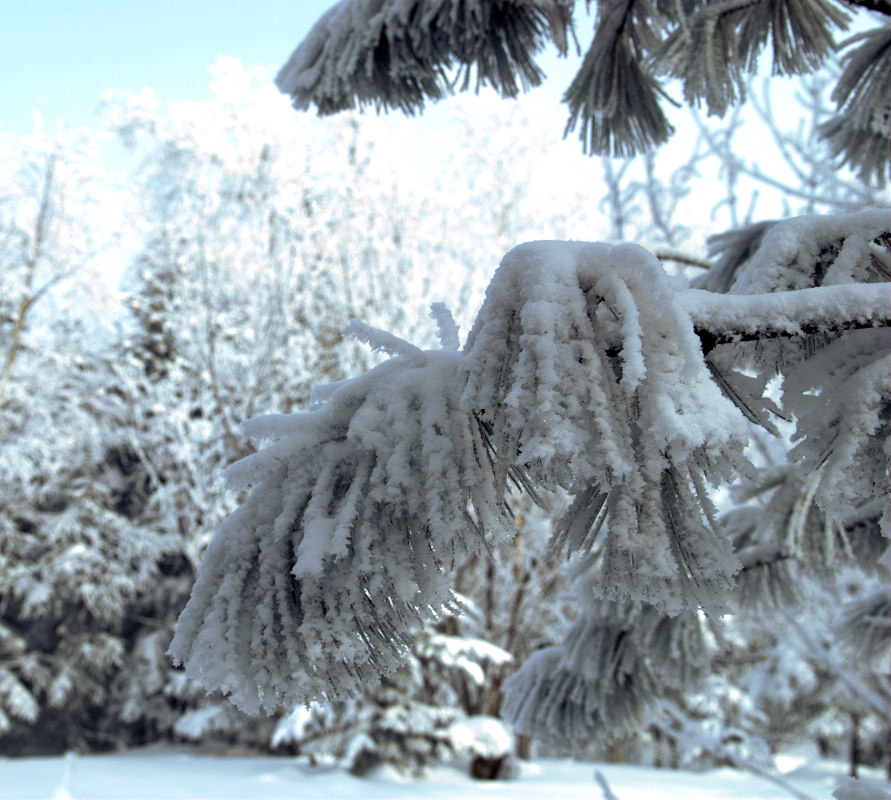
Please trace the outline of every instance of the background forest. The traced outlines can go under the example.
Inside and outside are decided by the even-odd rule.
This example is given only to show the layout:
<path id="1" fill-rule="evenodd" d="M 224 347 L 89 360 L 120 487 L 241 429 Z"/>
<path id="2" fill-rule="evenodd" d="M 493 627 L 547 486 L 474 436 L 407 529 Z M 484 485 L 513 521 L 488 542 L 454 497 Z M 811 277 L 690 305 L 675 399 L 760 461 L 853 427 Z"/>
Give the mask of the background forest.
<path id="1" fill-rule="evenodd" d="M 812 133 L 828 114 L 825 73 L 783 85 L 783 119 L 776 117 L 767 87 L 753 86 L 754 112 L 715 125 L 696 119 L 661 155 L 614 161 L 584 158 L 545 125 L 560 118 L 539 93 L 514 102 L 462 97 L 424 129 L 369 115 L 343 115 L 321 121 L 294 113 L 266 75 L 226 59 L 215 67 L 213 101 L 168 107 L 148 93 L 104 98 L 104 128 L 48 135 L 38 123 L 29 137 L 0 136 L 0 750 L 5 755 L 104 750 L 162 741 L 199 741 L 341 758 L 358 775 L 387 760 L 411 770 L 456 751 L 456 722 L 500 716 L 502 684 L 531 653 L 558 642 L 574 619 L 562 600 L 567 566 L 548 549 L 552 515 L 519 494 L 511 500 L 518 536 L 486 558 L 467 561 L 455 579 L 466 613 L 444 618 L 418 635 L 409 665 L 362 699 L 252 719 L 193 685 L 165 654 L 209 537 L 241 498 L 220 479 L 224 467 L 252 451 L 239 423 L 259 413 L 289 413 L 313 403 L 312 385 L 336 382 L 370 367 L 375 357 L 340 333 L 354 317 L 427 347 L 436 335 L 426 307 L 444 300 L 465 333 L 495 267 L 512 245 L 533 239 L 632 240 L 650 247 L 681 282 L 753 240 L 719 234 L 746 225 L 752 238 L 772 216 L 853 210 L 883 202 L 883 192 L 833 168 Z M 888 752 L 887 683 L 879 659 L 850 660 L 839 631 L 858 605 L 888 601 L 874 568 L 875 552 L 850 553 L 846 568 L 796 579 L 796 593 L 720 622 L 699 624 L 677 661 L 678 679 L 649 727 L 620 731 L 583 755 L 676 766 L 744 764 L 767 768 L 774 752 L 803 740 L 856 763 L 880 764 Z M 720 508 L 737 521 L 742 544 L 754 513 L 782 514 L 782 490 L 760 505 L 755 493 L 720 497 Z M 782 487 L 785 445 L 755 437 L 751 450 Z M 466 737 L 479 756 L 504 754 L 497 740 L 487 748 L 469 722 Z M 657 620 L 640 615 L 631 625 L 643 641 L 656 641 Z M 519 738 L 516 753 L 565 753 L 552 744 Z M 752 132 L 773 147 L 774 158 L 747 159 Z M 629 680 L 648 681 L 646 661 Z M 871 525 L 874 510 L 850 525 Z M 562 497 L 543 504 L 557 515 Z"/>

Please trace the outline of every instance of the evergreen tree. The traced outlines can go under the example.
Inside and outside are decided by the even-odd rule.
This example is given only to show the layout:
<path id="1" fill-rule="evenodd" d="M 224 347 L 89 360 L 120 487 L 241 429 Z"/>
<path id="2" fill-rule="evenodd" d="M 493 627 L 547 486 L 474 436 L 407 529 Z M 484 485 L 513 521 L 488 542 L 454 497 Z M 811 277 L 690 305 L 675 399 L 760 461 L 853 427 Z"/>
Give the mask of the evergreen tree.
<path id="1" fill-rule="evenodd" d="M 583 741 L 654 720 L 658 696 L 686 690 L 711 666 L 703 658 L 702 611 L 713 620 L 736 607 L 735 583 L 757 582 L 775 601 L 788 560 L 799 570 L 834 570 L 888 527 L 889 215 L 885 209 L 787 220 L 725 239 L 724 260 L 696 291 L 678 289 L 654 257 L 637 247 L 541 242 L 517 247 L 504 258 L 462 352 L 451 321 L 436 309 L 444 351 L 425 351 L 356 322 L 353 335 L 390 354 L 391 360 L 335 389 L 325 404 L 307 415 L 256 418 L 244 430 L 272 444 L 229 470 L 229 480 L 252 493 L 215 536 L 173 641 L 172 653 L 195 678 L 225 691 L 248 712 L 323 696 L 340 698 L 396 668 L 410 647 L 411 632 L 453 605 L 455 572 L 465 559 L 513 538 L 505 501 L 510 482 L 531 493 L 565 491 L 573 500 L 556 528 L 552 547 L 574 560 L 578 616 L 562 644 L 533 656 L 507 686 L 506 711 L 521 730 Z M 594 42 L 566 99 L 591 151 L 625 153 L 658 143 L 668 136 L 651 67 L 683 78 L 686 99 L 720 114 L 740 98 L 743 77 L 769 40 L 776 72 L 811 71 L 835 50 L 830 31 L 848 23 L 835 3 L 659 4 L 599 3 Z M 412 5 L 352 1 L 332 8 L 297 50 L 277 80 L 301 108 L 314 101 L 324 113 L 369 102 L 412 110 L 447 92 L 446 68 L 455 63 L 509 95 L 539 76 L 530 56 L 546 37 L 565 43 L 572 3 Z M 740 480 L 764 483 L 745 452 L 755 424 L 775 433 L 772 416 L 796 421 L 788 479 L 771 487 L 770 520 L 743 536 L 719 518 L 712 490 Z M 874 122 L 884 111 L 886 63 L 855 90 L 840 89 L 849 136 L 839 148 L 865 177 L 884 182 L 889 163 L 863 142 L 887 136 L 887 126 L 855 127 L 861 111 Z M 879 569 L 887 571 L 887 540 L 879 538 Z M 772 400 L 767 389 L 779 380 L 783 394 Z M 240 609 L 262 609 L 258 624 Z M 864 38 L 875 48 L 879 32 Z"/>
<path id="2" fill-rule="evenodd" d="M 144 503 L 143 484 L 121 423 L 126 414 L 112 364 L 102 349 L 107 331 L 87 328 L 86 317 L 102 299 L 96 261 L 108 241 L 95 226 L 95 205 L 102 201 L 104 189 L 90 140 L 74 134 L 50 142 L 39 131 L 0 158 L 5 195 L 0 206 L 0 235 L 7 244 L 2 253 L 2 294 L 4 301 L 3 371 L 0 380 L 0 478 L 3 488 L 0 510 L 0 731 L 5 752 L 108 746 L 117 742 L 103 711 L 113 695 L 111 684 L 123 661 L 134 615 L 157 579 L 159 565 L 171 550 L 169 541 L 132 522 Z M 69 302 L 56 290 L 65 288 Z"/>

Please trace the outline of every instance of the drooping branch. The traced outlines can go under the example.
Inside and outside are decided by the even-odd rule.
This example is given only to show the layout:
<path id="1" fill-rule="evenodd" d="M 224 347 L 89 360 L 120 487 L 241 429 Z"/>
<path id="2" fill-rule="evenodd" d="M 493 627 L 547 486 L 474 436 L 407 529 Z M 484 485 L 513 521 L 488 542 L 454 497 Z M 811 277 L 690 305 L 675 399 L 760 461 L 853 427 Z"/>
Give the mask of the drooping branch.
<path id="1" fill-rule="evenodd" d="M 677 289 L 654 256 L 638 246 L 539 241 L 514 247 L 498 268 L 463 351 L 456 351 L 451 321 L 437 311 L 446 351 L 419 351 L 367 327 L 353 326 L 367 341 L 395 354 L 388 362 L 333 389 L 323 404 L 307 413 L 260 418 L 243 427 L 246 437 L 273 442 L 228 470 L 232 488 L 254 487 L 246 503 L 225 522 L 210 547 L 170 651 L 196 681 L 229 692 L 240 707 L 255 711 L 320 697 L 341 697 L 398 667 L 415 627 L 453 608 L 453 573 L 462 560 L 510 537 L 504 504 L 507 481 L 545 491 L 562 489 L 575 497 L 554 538 L 562 553 L 583 555 L 576 581 L 589 597 L 617 604 L 644 602 L 662 614 L 724 610 L 740 566 L 770 568 L 785 561 L 783 542 L 754 541 L 736 557 L 730 532 L 720 524 L 706 487 L 752 472 L 744 451 L 752 435 L 746 418 L 757 422 L 770 408 L 762 402 L 740 415 L 740 405 L 760 396 L 773 367 L 752 378 L 726 369 L 726 390 L 701 354 L 720 343 L 875 327 L 891 324 L 891 283 L 885 282 L 887 211 L 872 211 L 836 218 L 805 217 L 772 226 L 755 253 L 734 274 L 730 293 Z M 784 365 L 784 407 L 800 421 L 795 458 L 820 479 L 807 485 L 806 501 L 817 500 L 838 520 L 884 485 L 886 421 L 888 330 L 840 337 L 807 360 Z M 551 678 L 561 653 L 554 649 L 537 658 L 528 677 L 540 687 L 532 711 L 567 697 L 566 688 L 600 700 L 600 688 L 569 671 L 559 686 Z"/>
<path id="2" fill-rule="evenodd" d="M 518 4 L 504 0 L 481 3 L 459 3 L 448 0 L 413 0 L 407 3 L 350 1 L 338 3 L 319 20 L 277 75 L 276 82 L 281 91 L 291 96 L 295 108 L 303 109 L 314 103 L 323 115 L 372 104 L 377 108 L 394 108 L 411 114 L 422 109 L 426 99 L 440 100 L 452 93 L 455 82 L 464 90 L 472 87 L 471 70 L 476 72 L 476 88 L 488 84 L 508 98 L 542 82 L 544 75 L 533 56 L 550 40 L 564 49 L 572 28 L 571 5 L 567 0 Z M 449 74 L 457 65 L 459 74 L 455 80 Z"/>

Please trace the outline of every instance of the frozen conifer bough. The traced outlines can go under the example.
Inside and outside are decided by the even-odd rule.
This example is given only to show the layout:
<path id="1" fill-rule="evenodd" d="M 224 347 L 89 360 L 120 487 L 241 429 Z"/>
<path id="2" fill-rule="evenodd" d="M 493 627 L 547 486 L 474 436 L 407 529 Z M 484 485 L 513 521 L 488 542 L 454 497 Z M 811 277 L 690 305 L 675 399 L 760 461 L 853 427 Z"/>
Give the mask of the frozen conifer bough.
<path id="1" fill-rule="evenodd" d="M 557 537 L 569 553 L 589 550 L 605 521 L 610 520 L 605 555 L 598 567 L 605 596 L 643 599 L 675 614 L 690 603 L 721 607 L 736 566 L 728 544 L 714 529 L 702 475 L 727 479 L 740 465 L 746 432 L 733 405 L 723 397 L 709 375 L 690 317 L 675 301 L 674 292 L 657 259 L 638 246 L 543 242 L 521 245 L 506 256 L 493 281 L 465 349 L 467 381 L 461 404 L 491 429 L 497 485 L 503 488 L 509 465 L 520 464 L 533 484 L 567 490 L 578 498 Z"/>
<path id="2" fill-rule="evenodd" d="M 656 684 L 682 685 L 702 664 L 665 677 L 646 654 L 664 653 L 666 663 L 701 640 L 696 611 L 723 611 L 729 604 L 739 561 L 712 505 L 711 488 L 752 472 L 743 452 L 753 428 L 773 413 L 792 414 L 798 421 L 796 454 L 811 475 L 806 499 L 841 519 L 870 503 L 887 506 L 889 325 L 888 212 L 878 211 L 837 218 L 823 227 L 814 219 L 777 224 L 726 294 L 675 288 L 654 256 L 637 246 L 534 241 L 505 255 L 462 352 L 453 320 L 440 304 L 433 309 L 444 349 L 428 352 L 357 322 L 348 331 L 392 358 L 367 373 L 317 393 L 319 404 L 303 414 L 261 417 L 245 422 L 244 434 L 266 446 L 229 469 L 229 485 L 252 488 L 249 497 L 215 534 L 170 649 L 191 676 L 252 712 L 345 695 L 397 668 L 416 628 L 454 606 L 451 579 L 461 559 L 511 535 L 504 502 L 507 491 L 565 490 L 572 499 L 551 544 L 573 558 L 580 615 L 563 646 L 544 651 L 510 682 L 506 708 L 526 729 L 539 723 L 558 736 L 592 734 L 592 699 L 606 696 L 624 668 L 613 658 L 598 672 L 594 656 L 621 633 L 594 621 L 611 607 L 645 619 L 625 656 L 627 663 L 646 662 Z M 642 714 L 650 698 L 612 692 L 618 703 L 598 713 L 616 729 Z M 764 386 L 777 374 L 786 378 L 782 409 L 762 397 Z M 665 626 L 665 615 L 683 615 L 683 625 Z M 756 539 L 748 544 L 769 552 L 770 543 Z M 853 385 L 859 390 L 847 406 L 842 400 Z"/>

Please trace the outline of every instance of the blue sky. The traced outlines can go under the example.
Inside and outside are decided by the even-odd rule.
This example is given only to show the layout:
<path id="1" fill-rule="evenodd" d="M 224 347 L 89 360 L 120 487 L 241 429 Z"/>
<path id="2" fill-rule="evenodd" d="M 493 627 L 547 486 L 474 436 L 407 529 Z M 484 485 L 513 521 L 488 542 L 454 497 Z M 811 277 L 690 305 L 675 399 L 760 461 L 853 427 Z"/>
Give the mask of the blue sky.
<path id="1" fill-rule="evenodd" d="M 210 68 L 219 56 L 233 56 L 247 65 L 267 66 L 274 75 L 316 21 L 336 0 L 100 0 L 0 0 L 0 130 L 22 135 L 32 129 L 32 110 L 38 108 L 51 131 L 60 120 L 68 128 L 99 122 L 95 112 L 100 95 L 110 89 L 137 91 L 148 86 L 164 101 L 199 100 L 210 97 Z M 557 95 L 569 84 L 578 60 L 558 60 L 552 48 L 543 55 L 542 64 L 553 80 L 547 83 Z M 590 22 L 582 21 L 579 38 L 586 43 Z"/>
<path id="2" fill-rule="evenodd" d="M 51 129 L 59 119 L 71 127 L 96 122 L 95 110 L 99 96 L 109 89 L 137 90 L 149 86 L 165 101 L 198 100 L 210 96 L 210 67 L 220 55 L 234 56 L 247 65 L 266 65 L 276 72 L 332 0 L 82 0 L 0 0 L 0 129 L 20 135 L 32 128 L 32 109 L 38 108 Z"/>

